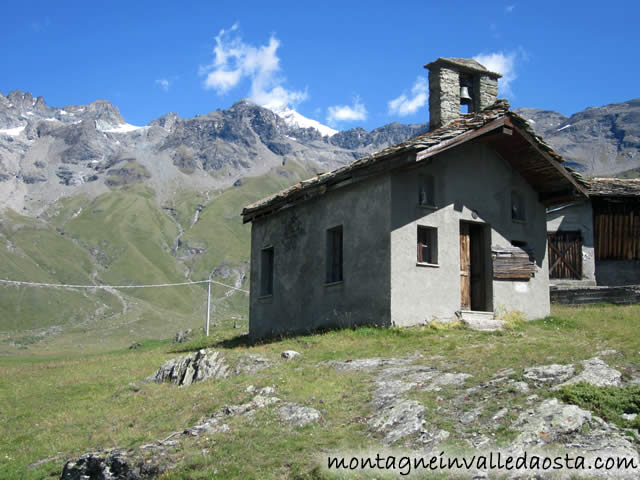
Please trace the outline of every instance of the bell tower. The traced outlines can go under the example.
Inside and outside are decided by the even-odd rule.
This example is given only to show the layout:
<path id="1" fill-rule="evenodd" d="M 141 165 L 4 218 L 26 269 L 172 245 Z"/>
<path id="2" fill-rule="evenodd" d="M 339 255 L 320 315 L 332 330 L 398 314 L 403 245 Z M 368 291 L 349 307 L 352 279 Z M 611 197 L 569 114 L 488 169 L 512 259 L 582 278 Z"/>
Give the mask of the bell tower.
<path id="1" fill-rule="evenodd" d="M 429 71 L 429 96 L 430 130 L 438 128 L 458 118 L 463 114 L 478 112 L 492 105 L 497 100 L 498 86 L 498 79 L 503 75 L 488 70 L 482 65 L 473 59 L 455 58 L 439 58 L 425 66 Z"/>

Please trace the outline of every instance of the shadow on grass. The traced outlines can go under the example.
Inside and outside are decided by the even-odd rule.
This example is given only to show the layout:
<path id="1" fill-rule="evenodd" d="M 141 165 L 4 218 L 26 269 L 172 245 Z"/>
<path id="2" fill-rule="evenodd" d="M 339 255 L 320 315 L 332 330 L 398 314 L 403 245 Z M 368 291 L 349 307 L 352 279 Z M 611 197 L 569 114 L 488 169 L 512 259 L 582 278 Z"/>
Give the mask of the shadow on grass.
<path id="1" fill-rule="evenodd" d="M 416 335 L 411 329 L 403 328 L 393 328 L 376 325 L 364 325 L 345 328 L 335 327 L 322 328 L 305 332 L 288 332 L 271 335 L 256 339 L 252 339 L 247 333 L 237 335 L 222 340 L 209 338 L 203 336 L 184 343 L 175 345 L 170 351 L 177 353 L 194 351 L 205 348 L 218 348 L 225 349 L 248 348 L 257 346 L 274 344 L 288 340 L 300 340 L 314 336 L 333 333 L 342 333 L 348 336 L 361 337 L 387 336 L 402 337 Z"/>

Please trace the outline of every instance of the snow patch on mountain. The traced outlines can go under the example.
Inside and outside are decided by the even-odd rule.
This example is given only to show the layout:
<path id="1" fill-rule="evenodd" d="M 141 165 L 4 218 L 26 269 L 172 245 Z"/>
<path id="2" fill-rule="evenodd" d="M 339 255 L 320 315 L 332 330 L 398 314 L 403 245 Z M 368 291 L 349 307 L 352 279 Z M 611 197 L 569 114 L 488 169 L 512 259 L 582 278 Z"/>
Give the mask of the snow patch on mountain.
<path id="1" fill-rule="evenodd" d="M 102 132 L 107 133 L 129 133 L 134 131 L 149 128 L 144 126 L 137 126 L 126 123 L 117 125 L 112 125 L 101 121 L 96 121 L 96 129 Z"/>
<path id="2" fill-rule="evenodd" d="M 339 132 L 315 120 L 307 118 L 288 106 L 280 105 L 279 106 L 267 107 L 283 119 L 288 126 L 295 128 L 313 128 L 319 131 L 321 135 L 330 137 Z"/>
<path id="3" fill-rule="evenodd" d="M 0 134 L 4 134 L 10 136 L 17 136 L 24 131 L 25 127 L 26 126 L 19 126 L 21 127 L 17 127 L 6 129 L 0 129 Z"/>

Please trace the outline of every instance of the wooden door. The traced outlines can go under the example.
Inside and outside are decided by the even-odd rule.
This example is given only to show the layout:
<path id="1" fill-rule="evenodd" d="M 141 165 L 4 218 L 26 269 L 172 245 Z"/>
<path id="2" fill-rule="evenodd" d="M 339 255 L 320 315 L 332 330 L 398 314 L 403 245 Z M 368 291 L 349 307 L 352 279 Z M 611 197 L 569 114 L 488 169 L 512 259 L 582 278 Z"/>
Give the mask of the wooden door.
<path id="1" fill-rule="evenodd" d="M 470 241 L 470 302 L 471 310 L 478 311 L 486 311 L 485 274 L 485 250 L 484 231 L 481 225 L 472 224 L 469 229 L 470 233 L 469 237 Z"/>
<path id="2" fill-rule="evenodd" d="M 549 258 L 549 266 L 550 278 L 555 279 L 582 279 L 582 237 L 580 231 L 559 231 L 548 234 Z"/>
<path id="3" fill-rule="evenodd" d="M 471 310 L 471 260 L 470 237 L 470 232 L 469 225 L 465 223 L 460 223 L 460 271 L 461 293 L 461 309 L 466 310 Z"/>

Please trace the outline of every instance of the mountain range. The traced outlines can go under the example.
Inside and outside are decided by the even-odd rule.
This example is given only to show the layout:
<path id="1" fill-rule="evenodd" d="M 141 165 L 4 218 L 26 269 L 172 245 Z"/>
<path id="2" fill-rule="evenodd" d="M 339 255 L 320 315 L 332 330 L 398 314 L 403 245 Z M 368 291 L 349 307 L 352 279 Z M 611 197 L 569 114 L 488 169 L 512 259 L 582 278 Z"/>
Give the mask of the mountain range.
<path id="1" fill-rule="evenodd" d="M 171 112 L 143 126 L 129 125 L 111 102 L 99 100 L 87 105 L 56 108 L 27 92 L 13 91 L 0 100 L 0 279 L 83 285 L 126 285 L 178 283 L 209 278 L 238 288 L 247 287 L 250 230 L 239 218 L 243 206 L 310 176 L 345 164 L 367 154 L 427 131 L 428 123 L 409 125 L 394 123 L 369 131 L 359 128 L 337 132 L 288 108 L 272 111 L 242 99 L 227 109 L 184 119 Z M 121 345 L 139 338 L 165 338 L 179 329 L 199 325 L 205 313 L 203 285 L 158 289 L 55 289 L 0 285 L 0 351 L 37 345 L 39 349 L 85 345 Z M 517 110 L 573 167 L 586 175 L 620 174 L 630 176 L 640 172 L 640 98 L 626 102 L 585 110 L 569 117 L 551 111 L 532 109 Z M 214 323 L 246 324 L 248 304 L 245 294 L 215 284 L 212 307 Z"/>

